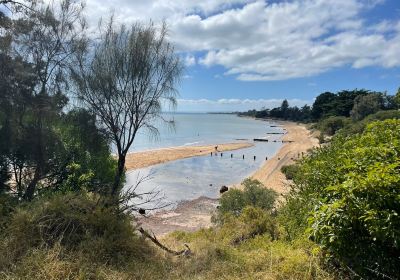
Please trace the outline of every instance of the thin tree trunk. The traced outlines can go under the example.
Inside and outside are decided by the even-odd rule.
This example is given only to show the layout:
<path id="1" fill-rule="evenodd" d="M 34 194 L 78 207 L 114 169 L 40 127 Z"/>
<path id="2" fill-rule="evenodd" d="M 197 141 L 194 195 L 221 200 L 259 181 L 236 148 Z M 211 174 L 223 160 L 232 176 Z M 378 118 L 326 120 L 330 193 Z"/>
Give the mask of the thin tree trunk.
<path id="1" fill-rule="evenodd" d="M 43 157 L 42 136 L 42 112 L 40 107 L 38 114 L 37 127 L 38 136 L 37 134 L 37 139 L 36 152 L 35 161 L 36 167 L 33 179 L 29 183 L 24 195 L 24 199 L 28 200 L 29 201 L 33 199 L 37 184 L 39 181 L 42 175 L 42 166 L 44 163 Z"/>
<path id="2" fill-rule="evenodd" d="M 24 195 L 24 199 L 29 201 L 33 199 L 34 193 L 36 189 L 36 186 L 40 179 L 40 175 L 41 173 L 40 168 L 41 167 L 37 166 L 33 179 L 32 179 L 27 188 Z"/>
<path id="3" fill-rule="evenodd" d="M 119 154 L 118 159 L 118 163 L 117 170 L 112 189 L 111 194 L 112 197 L 115 197 L 119 195 L 119 190 L 121 183 L 122 178 L 125 170 L 125 164 L 126 154 Z"/>

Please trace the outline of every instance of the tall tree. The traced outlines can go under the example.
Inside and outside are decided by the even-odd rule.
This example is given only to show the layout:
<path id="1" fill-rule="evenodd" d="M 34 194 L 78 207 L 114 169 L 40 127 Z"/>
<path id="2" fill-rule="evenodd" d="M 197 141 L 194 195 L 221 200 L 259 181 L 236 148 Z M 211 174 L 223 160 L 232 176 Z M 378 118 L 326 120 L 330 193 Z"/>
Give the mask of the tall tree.
<path id="1" fill-rule="evenodd" d="M 1 51 L 4 61 L 8 63 L 7 69 L 12 69 L 2 76 L 10 78 L 3 80 L 3 88 L 13 89 L 14 91 L 2 91 L 2 97 L 8 96 L 7 102 L 10 106 L 2 109 L 14 110 L 11 115 L 4 111 L 7 117 L 6 123 L 13 121 L 14 140 L 19 139 L 27 142 L 23 151 L 19 150 L 23 145 L 17 145 L 10 155 L 19 155 L 18 164 L 11 164 L 19 170 L 14 169 L 14 179 L 26 200 L 30 200 L 34 196 L 38 183 L 43 180 L 50 181 L 52 166 L 56 161 L 57 149 L 61 146 L 53 128 L 55 119 L 60 116 L 67 101 L 65 92 L 68 88 L 65 71 L 68 67 L 72 54 L 75 52 L 85 30 L 85 23 L 82 17 L 83 6 L 78 3 L 68 0 L 58 2 L 54 1 L 49 4 L 34 5 L 35 1 L 9 1 L 5 1 L 1 4 L 33 3 L 32 6 L 25 5 L 19 16 L 14 19 L 2 20 L 2 27 L 8 32 L 2 32 Z M 29 88 L 22 86 L 32 76 L 34 81 L 29 81 Z M 18 177 L 25 180 L 24 188 L 18 182 Z M 24 95 L 17 93 L 24 90 Z M 17 144 L 18 140 L 11 143 Z"/>
<path id="2" fill-rule="evenodd" d="M 312 107 L 312 112 L 311 110 L 312 117 L 316 120 L 320 119 L 320 118 L 332 109 L 333 100 L 335 99 L 335 94 L 330 92 L 325 92 L 317 96 L 317 97 Z"/>
<path id="3" fill-rule="evenodd" d="M 383 96 L 380 94 L 370 93 L 372 94 L 364 95 L 360 95 L 356 97 L 354 101 L 354 105 L 350 113 L 350 115 L 353 119 L 354 120 L 360 120 L 367 116 L 368 115 L 375 113 L 381 109 L 383 108 Z"/>
<path id="4" fill-rule="evenodd" d="M 399 108 L 400 110 L 400 88 L 399 88 L 394 98 L 395 103 L 398 109 Z"/>
<path id="5" fill-rule="evenodd" d="M 96 114 L 100 122 L 109 133 L 117 150 L 118 160 L 118 165 L 113 186 L 110 191 L 111 196 L 116 198 L 119 194 L 125 169 L 125 158 L 140 128 L 148 129 L 154 133 L 158 133 L 153 121 L 162 117 L 161 113 L 163 102 L 175 105 L 177 92 L 176 87 L 182 72 L 182 64 L 179 58 L 174 52 L 173 46 L 166 41 L 167 30 L 165 25 L 158 29 L 152 24 L 147 25 L 135 24 L 128 28 L 124 24 L 117 29 L 111 20 L 106 29 L 91 49 L 81 53 L 77 58 L 77 67 L 71 69 L 72 77 L 76 83 L 77 97 Z"/>

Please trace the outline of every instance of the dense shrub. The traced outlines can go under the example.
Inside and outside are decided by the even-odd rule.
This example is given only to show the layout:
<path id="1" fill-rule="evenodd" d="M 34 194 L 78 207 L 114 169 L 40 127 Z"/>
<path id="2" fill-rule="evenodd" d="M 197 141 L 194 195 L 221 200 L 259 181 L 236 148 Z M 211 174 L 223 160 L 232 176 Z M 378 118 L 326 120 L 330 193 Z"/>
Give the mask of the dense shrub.
<path id="1" fill-rule="evenodd" d="M 340 135 L 334 138 L 331 144 L 324 148 L 317 149 L 301 163 L 300 169 L 295 178 L 295 193 L 289 201 L 302 208 L 296 216 L 292 209 L 288 209 L 300 221 L 305 219 L 310 211 L 308 231 L 313 240 L 322 245 L 330 256 L 364 277 L 373 279 L 382 278 L 386 275 L 395 279 L 400 273 L 398 265 L 400 261 L 400 199 L 400 120 L 388 120 L 369 124 L 363 133 L 345 138 Z"/>
<path id="2" fill-rule="evenodd" d="M 282 166 L 281 171 L 284 175 L 285 175 L 286 179 L 291 180 L 293 179 L 298 171 L 299 167 L 295 164 L 291 164 L 293 165 L 288 165 Z"/>
<path id="3" fill-rule="evenodd" d="M 150 251 L 146 244 L 135 233 L 131 217 L 124 214 L 116 214 L 113 210 L 101 206 L 95 198 L 82 194 L 66 194 L 62 195 L 56 195 L 50 198 L 43 198 L 25 205 L 18 206 L 11 216 L 7 225 L 4 229 L 0 246 L 0 271 L 17 269 L 19 262 L 28 262 L 38 249 L 44 254 L 51 253 L 52 248 L 60 246 L 62 253 L 59 260 L 62 261 L 62 255 L 71 255 L 82 258 L 91 263 L 104 264 L 119 266 L 137 260 L 143 260 Z"/>
<path id="4" fill-rule="evenodd" d="M 277 195 L 277 194 L 274 190 L 264 187 L 259 181 L 250 179 L 245 179 L 242 184 L 244 186 L 244 190 L 232 189 L 227 192 L 223 194 L 220 200 L 219 213 L 223 214 L 230 213 L 237 216 L 241 214 L 242 210 L 247 206 L 257 207 L 264 210 L 270 210 L 273 208 Z"/>
<path id="5" fill-rule="evenodd" d="M 9 222 L 11 216 L 17 204 L 17 200 L 15 198 L 5 194 L 0 194 L 0 232 L 6 227 Z"/>
<path id="6" fill-rule="evenodd" d="M 179 266 L 170 275 L 171 279 L 283 279 L 334 279 L 321 265 L 319 256 L 320 252 L 314 243 L 303 239 L 290 243 L 276 238 L 279 231 L 275 218 L 262 209 L 247 206 L 238 217 L 228 213 L 230 218 L 221 226 L 201 230 L 193 233 L 181 232 L 176 232 L 165 238 L 168 245 L 180 244 L 184 242 L 189 243 L 195 254 L 184 262 L 179 262 Z"/>
<path id="7" fill-rule="evenodd" d="M 331 136 L 335 134 L 338 130 L 344 127 L 349 123 L 351 122 L 349 118 L 341 116 L 332 116 L 322 120 L 318 123 L 318 129 L 324 134 Z"/>
<path id="8" fill-rule="evenodd" d="M 370 115 L 366 117 L 362 120 L 360 121 L 347 123 L 347 125 L 342 129 L 340 133 L 343 135 L 348 136 L 346 135 L 351 135 L 363 132 L 368 124 L 374 121 L 382 121 L 388 119 L 400 119 L 400 111 L 398 110 L 388 110 L 386 111 L 380 111 L 376 113 Z"/>

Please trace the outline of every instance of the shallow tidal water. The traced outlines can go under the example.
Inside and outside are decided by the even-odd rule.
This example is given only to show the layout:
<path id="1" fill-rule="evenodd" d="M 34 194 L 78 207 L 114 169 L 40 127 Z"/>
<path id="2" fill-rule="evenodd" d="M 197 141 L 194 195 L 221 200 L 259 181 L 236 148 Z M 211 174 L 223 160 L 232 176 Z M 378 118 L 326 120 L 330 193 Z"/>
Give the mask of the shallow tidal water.
<path id="1" fill-rule="evenodd" d="M 197 114 L 180 114 L 175 119 L 176 124 L 175 139 L 171 133 L 158 142 L 147 141 L 147 147 L 144 138 L 140 139 L 142 150 L 159 147 L 167 147 L 183 145 L 197 145 L 238 142 L 253 142 L 253 138 L 268 138 L 270 142 L 255 142 L 253 147 L 232 151 L 215 154 L 178 160 L 128 172 L 126 178 L 126 187 L 134 185 L 142 178 L 147 178 L 137 188 L 138 193 L 157 191 L 163 200 L 147 204 L 147 208 L 155 207 L 156 203 L 169 204 L 169 208 L 184 200 L 192 200 L 202 196 L 213 198 L 218 198 L 220 186 L 239 183 L 254 172 L 265 162 L 266 158 L 270 158 L 278 151 L 282 144 L 273 140 L 279 139 L 282 135 L 268 135 L 267 132 L 283 132 L 281 127 L 271 127 L 272 123 L 264 121 L 242 118 L 233 115 Z M 248 139 L 247 141 L 236 139 Z"/>

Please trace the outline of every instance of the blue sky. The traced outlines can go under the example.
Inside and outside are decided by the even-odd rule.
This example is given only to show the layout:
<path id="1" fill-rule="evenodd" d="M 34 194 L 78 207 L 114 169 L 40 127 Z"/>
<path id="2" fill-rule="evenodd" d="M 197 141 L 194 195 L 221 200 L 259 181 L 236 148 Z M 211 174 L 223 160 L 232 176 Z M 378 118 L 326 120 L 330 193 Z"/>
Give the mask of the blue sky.
<path id="1" fill-rule="evenodd" d="M 90 26 L 96 27 L 100 17 L 106 17 L 113 12 L 117 22 L 129 24 L 138 21 L 147 23 L 150 19 L 157 23 L 165 20 L 169 28 L 169 39 L 176 47 L 177 52 L 185 63 L 186 69 L 179 88 L 178 111 L 233 111 L 278 106 L 286 97 L 291 105 L 311 104 L 317 95 L 326 91 L 335 92 L 344 89 L 364 88 L 376 91 L 386 91 L 390 94 L 394 94 L 400 86 L 400 0 L 237 0 L 111 0 L 107 1 L 95 0 L 86 0 L 86 14 Z"/>

